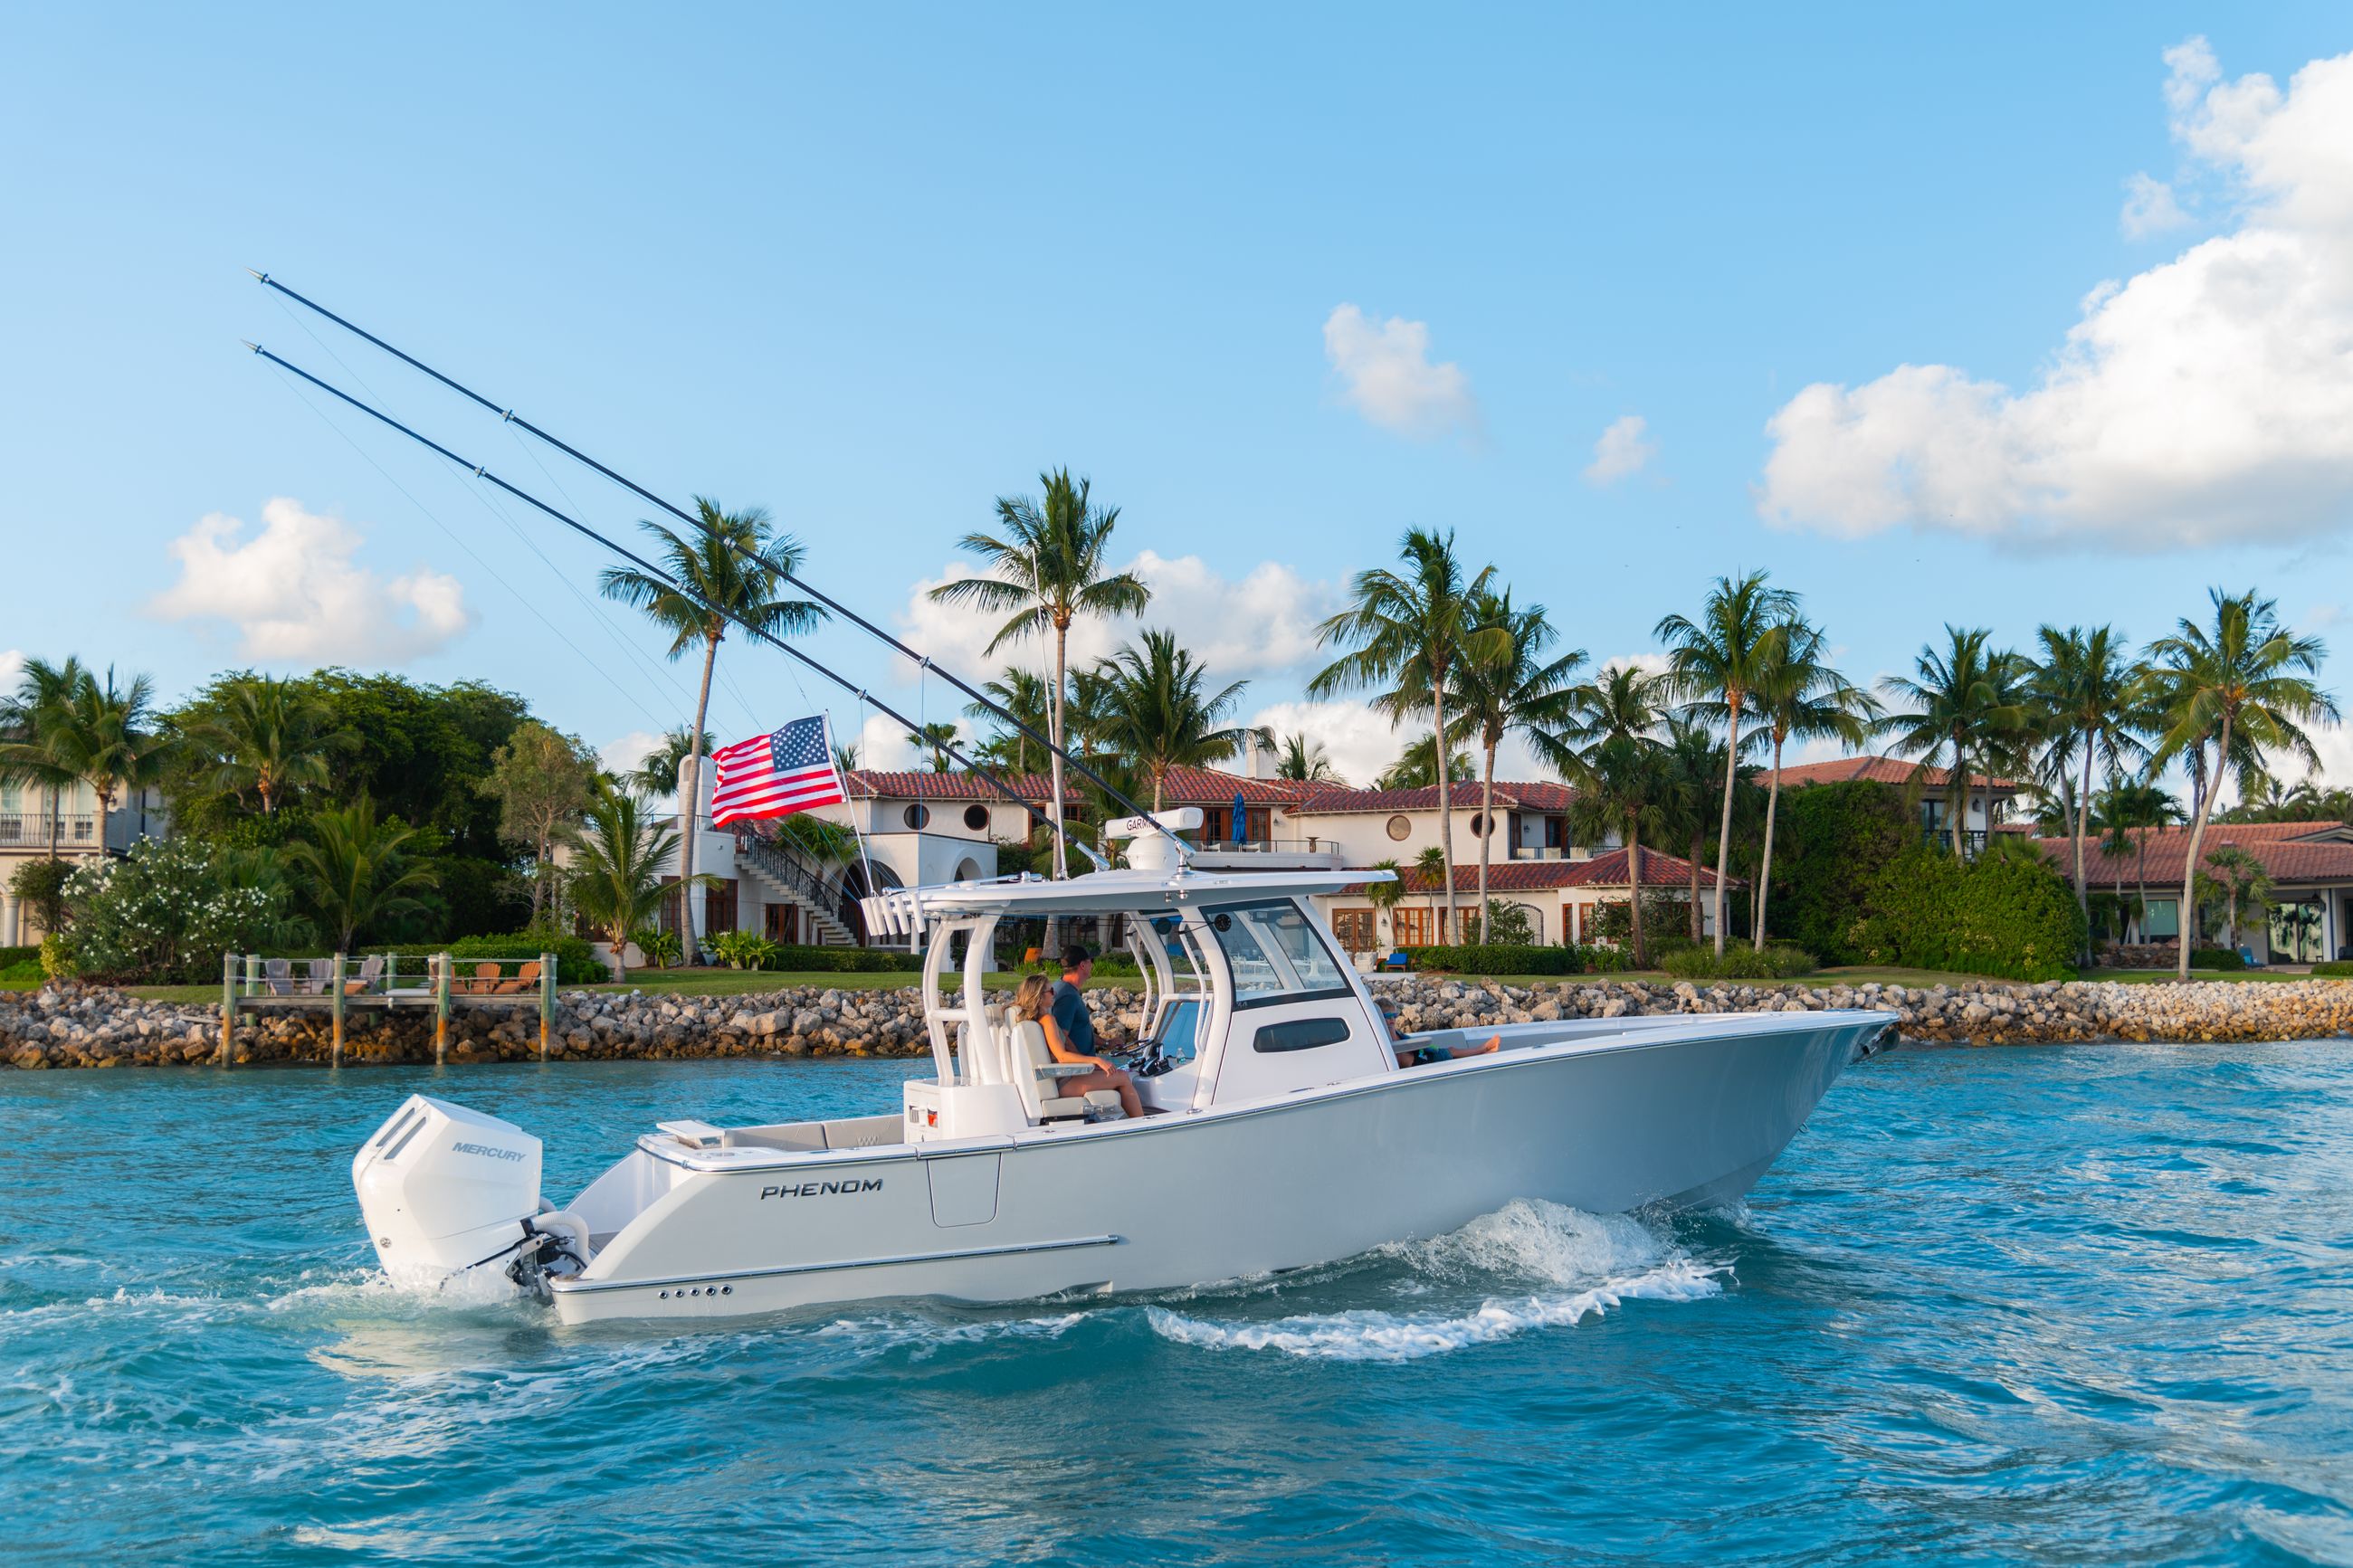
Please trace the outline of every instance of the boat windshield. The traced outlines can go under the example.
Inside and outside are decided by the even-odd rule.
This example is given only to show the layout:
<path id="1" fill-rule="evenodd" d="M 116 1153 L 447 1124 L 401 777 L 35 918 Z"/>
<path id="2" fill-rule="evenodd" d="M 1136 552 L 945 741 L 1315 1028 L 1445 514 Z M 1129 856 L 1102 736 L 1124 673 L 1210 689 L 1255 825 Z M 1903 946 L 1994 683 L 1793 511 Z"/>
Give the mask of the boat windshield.
<path id="1" fill-rule="evenodd" d="M 1234 1006 L 1240 1008 L 1350 994 L 1347 981 L 1313 926 L 1293 903 L 1284 900 L 1221 906 L 1206 911 L 1234 977 Z"/>

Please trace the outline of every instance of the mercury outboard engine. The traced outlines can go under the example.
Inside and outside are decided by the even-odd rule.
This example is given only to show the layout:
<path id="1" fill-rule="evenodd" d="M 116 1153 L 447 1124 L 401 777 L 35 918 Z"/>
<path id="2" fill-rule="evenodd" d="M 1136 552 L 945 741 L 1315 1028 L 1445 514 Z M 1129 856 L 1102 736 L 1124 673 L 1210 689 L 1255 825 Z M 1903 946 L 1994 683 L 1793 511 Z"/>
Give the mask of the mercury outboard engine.
<path id="1" fill-rule="evenodd" d="M 352 1163 L 354 1185 L 379 1260 L 397 1283 L 438 1286 L 455 1274 L 501 1262 L 518 1284 L 544 1298 L 546 1273 L 578 1270 L 587 1253 L 586 1227 L 567 1215 L 547 1215 L 540 1195 L 542 1142 L 512 1124 L 447 1101 L 413 1094 L 369 1139 Z"/>

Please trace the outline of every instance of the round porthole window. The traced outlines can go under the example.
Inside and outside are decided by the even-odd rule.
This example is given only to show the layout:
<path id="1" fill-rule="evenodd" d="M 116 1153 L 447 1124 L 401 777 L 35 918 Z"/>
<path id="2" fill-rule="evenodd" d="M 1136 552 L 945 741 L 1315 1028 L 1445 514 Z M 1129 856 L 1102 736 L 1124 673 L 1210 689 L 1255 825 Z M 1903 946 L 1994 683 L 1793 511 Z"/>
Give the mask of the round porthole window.
<path id="1" fill-rule="evenodd" d="M 1488 834 L 1489 828 L 1488 818 L 1482 814 L 1474 813 L 1471 820 L 1471 830 L 1473 836 L 1484 838 Z"/>
<path id="2" fill-rule="evenodd" d="M 920 830 L 927 826 L 930 819 L 929 808 L 921 804 L 912 804 L 904 808 L 902 818 L 906 826 L 913 830 Z"/>
<path id="3" fill-rule="evenodd" d="M 964 823 L 967 829 L 976 832 L 985 831 L 989 826 L 989 811 L 985 805 L 974 805 L 966 807 L 963 815 Z"/>
<path id="4" fill-rule="evenodd" d="M 1387 824 L 1388 836 L 1394 841 L 1403 841 L 1410 836 L 1411 825 L 1409 817 L 1402 814 L 1391 816 Z"/>

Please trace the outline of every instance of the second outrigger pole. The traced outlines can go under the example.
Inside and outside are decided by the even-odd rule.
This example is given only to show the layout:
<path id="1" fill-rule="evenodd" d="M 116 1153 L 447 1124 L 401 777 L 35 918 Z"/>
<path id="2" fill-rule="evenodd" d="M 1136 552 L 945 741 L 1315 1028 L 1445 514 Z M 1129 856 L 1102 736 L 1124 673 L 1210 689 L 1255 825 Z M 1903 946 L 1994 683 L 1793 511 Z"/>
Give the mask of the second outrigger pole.
<path id="1" fill-rule="evenodd" d="M 699 530 L 748 561 L 754 559 L 752 552 L 712 529 L 707 522 L 656 494 L 556 437 L 353 322 L 259 270 L 246 268 L 259 282 L 399 360 L 481 407 L 594 470 L 655 506 Z M 800 576 L 785 570 L 782 579 L 815 598 L 831 611 L 945 681 L 1060 761 L 1135 816 L 1145 821 L 1176 846 L 1181 865 L 1189 858 L 1190 847 L 1153 816 L 1075 756 L 1032 729 L 978 689 L 913 648 Z M 1061 834 L 1064 844 L 1073 843 L 1067 833 Z M 1061 802 L 1053 803 L 1059 814 Z"/>
<path id="2" fill-rule="evenodd" d="M 520 500 L 627 561 L 689 599 L 723 616 L 753 637 L 770 644 L 892 720 L 915 731 L 918 723 L 803 651 L 749 621 L 703 599 L 688 585 L 620 543 L 363 401 L 258 344 L 248 341 L 244 346 L 256 354 L 417 442 L 449 462 Z M 944 743 L 941 749 L 1055 833 L 1102 864 L 1087 846 L 1071 839 L 1066 828 L 1018 796 L 1005 782 L 952 743 Z"/>

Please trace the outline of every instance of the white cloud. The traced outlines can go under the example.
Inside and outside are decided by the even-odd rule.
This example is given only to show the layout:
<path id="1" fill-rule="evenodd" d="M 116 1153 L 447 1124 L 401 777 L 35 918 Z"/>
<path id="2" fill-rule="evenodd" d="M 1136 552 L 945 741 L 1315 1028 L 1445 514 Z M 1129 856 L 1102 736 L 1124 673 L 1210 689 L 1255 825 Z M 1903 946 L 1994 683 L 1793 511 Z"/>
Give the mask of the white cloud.
<path id="1" fill-rule="evenodd" d="M 363 542 L 360 531 L 337 519 L 309 512 L 295 500 L 278 497 L 263 507 L 261 531 L 246 541 L 243 521 L 220 513 L 208 514 L 168 547 L 181 568 L 178 581 L 150 602 L 150 612 L 170 620 L 225 620 L 238 631 L 240 655 L 259 660 L 397 664 L 436 651 L 464 632 L 470 621 L 457 578 L 423 569 L 387 580 L 353 560 Z"/>
<path id="2" fill-rule="evenodd" d="M 642 730 L 630 731 L 598 747 L 599 764 L 608 772 L 619 774 L 634 773 L 652 752 L 665 743 L 667 737 L 659 733 Z"/>
<path id="3" fill-rule="evenodd" d="M 1071 626 L 1067 658 L 1074 668 L 1109 656 L 1142 626 L 1172 627 L 1217 685 L 1293 670 L 1322 658 L 1314 628 L 1337 605 L 1338 591 L 1330 584 L 1308 581 L 1289 565 L 1265 561 L 1237 580 L 1225 577 L 1197 556 L 1168 558 L 1146 550 L 1124 568 L 1139 575 L 1152 590 L 1152 601 L 1141 618 L 1082 618 Z M 1008 617 L 932 602 L 929 591 L 942 583 L 973 575 L 970 566 L 950 563 L 938 576 L 917 582 L 899 619 L 906 641 L 943 666 L 977 682 L 1013 664 L 1043 673 L 1051 669 L 1050 637 L 1035 637 L 990 655 L 983 651 Z M 948 714 L 960 710 L 963 700 L 943 682 L 932 683 Z"/>
<path id="4" fill-rule="evenodd" d="M 933 759 L 928 750 L 920 751 L 908 741 L 908 727 L 883 715 L 869 712 L 856 738 L 860 768 L 882 771 L 914 770 L 929 771 Z M 955 725 L 959 747 L 968 748 L 975 739 L 972 722 L 959 715 L 964 700 L 960 696 L 945 711 L 932 711 L 928 722 L 950 721 Z"/>
<path id="5" fill-rule="evenodd" d="M 20 649 L 0 650 L 0 690 L 12 690 L 26 666 L 27 656 Z"/>
<path id="6" fill-rule="evenodd" d="M 1343 398 L 1373 424 L 1402 435 L 1422 438 L 1476 428 L 1479 413 L 1465 374 L 1453 362 L 1431 363 L 1428 323 L 1393 316 L 1375 324 L 1354 304 L 1343 303 L 1324 322 L 1323 334 L 1327 359 L 1343 384 Z"/>
<path id="7" fill-rule="evenodd" d="M 1862 386 L 1809 385 L 1775 415 L 1758 510 L 1774 522 L 1855 537 L 1902 525 L 2021 542 L 2095 541 L 2118 548 L 2155 549 L 2315 534 L 2339 527 L 2353 514 L 2353 54 L 2307 63 L 2284 90 L 2263 75 L 2225 83 L 2202 39 L 2168 52 L 2174 135 L 2240 202 L 2240 226 L 2119 284 L 2094 289 L 2052 363 L 2022 392 L 1944 364 L 1905 364 Z"/>
<path id="8" fill-rule="evenodd" d="M 1339 775 L 1352 784 L 1366 787 L 1398 755 L 1404 742 L 1387 718 L 1375 712 L 1366 701 L 1346 700 L 1280 702 L 1258 710 L 1248 721 L 1272 728 L 1279 739 L 1302 732 L 1324 746 Z"/>
<path id="9" fill-rule="evenodd" d="M 1597 485 L 1607 485 L 1629 477 L 1644 468 L 1658 450 L 1656 443 L 1648 438 L 1646 418 L 1630 414 L 1616 420 L 1604 430 L 1594 445 L 1594 460 L 1583 470 L 1585 479 Z"/>
<path id="10" fill-rule="evenodd" d="M 2119 217 L 2120 229 L 2127 237 L 2137 238 L 2187 226 L 2191 220 L 2181 207 L 2171 185 L 2143 173 L 2133 174 L 2126 182 L 2126 197 Z"/>

